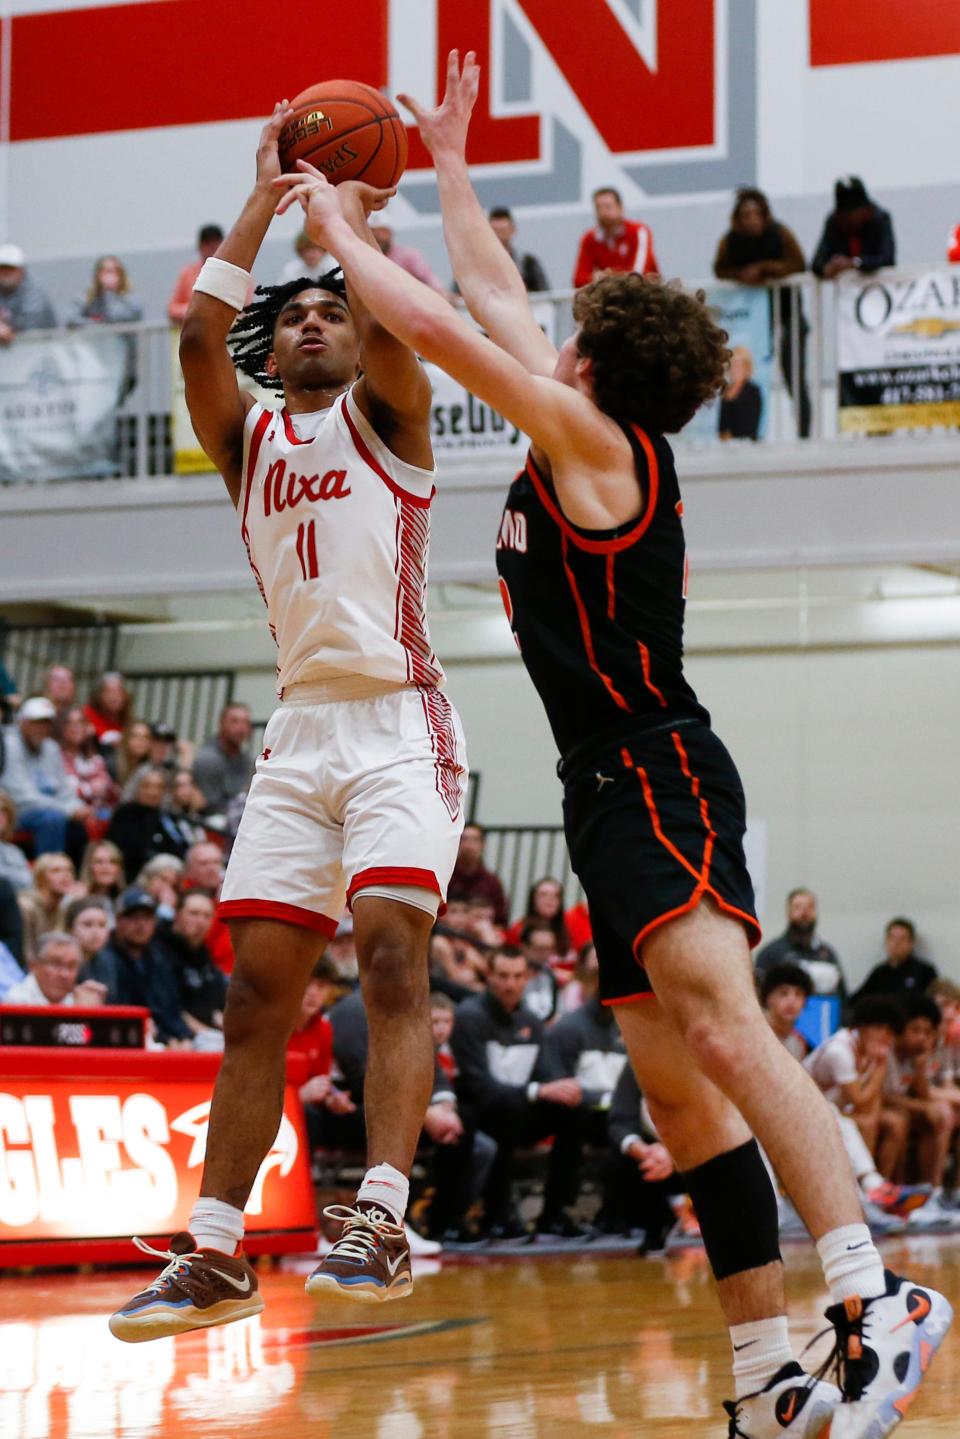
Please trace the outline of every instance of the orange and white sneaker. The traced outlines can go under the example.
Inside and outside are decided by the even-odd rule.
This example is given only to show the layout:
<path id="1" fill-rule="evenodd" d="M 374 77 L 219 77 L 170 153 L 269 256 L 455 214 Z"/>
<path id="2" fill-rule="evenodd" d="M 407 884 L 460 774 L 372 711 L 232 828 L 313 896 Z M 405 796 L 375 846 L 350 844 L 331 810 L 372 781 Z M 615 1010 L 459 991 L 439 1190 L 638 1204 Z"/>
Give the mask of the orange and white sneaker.
<path id="1" fill-rule="evenodd" d="M 945 1297 L 938 1292 L 886 1271 L 886 1291 L 876 1298 L 863 1299 L 852 1297 L 827 1309 L 826 1316 L 836 1331 L 836 1347 L 824 1370 L 834 1366 L 844 1399 L 831 1420 L 830 1439 L 885 1439 L 905 1417 L 926 1372 L 951 1325 L 954 1311 Z"/>
<path id="2" fill-rule="evenodd" d="M 730 1419 L 728 1434 L 730 1439 L 819 1439 L 829 1433 L 829 1422 L 841 1401 L 840 1391 L 834 1386 L 806 1373 L 798 1363 L 785 1364 L 762 1390 L 737 1401 L 726 1401 L 724 1407 Z"/>
<path id="3" fill-rule="evenodd" d="M 308 1294 L 314 1295 L 334 1293 L 359 1302 L 383 1302 L 406 1297 L 413 1292 L 413 1281 L 409 1243 L 404 1227 L 391 1221 L 385 1211 L 368 1202 L 359 1201 L 356 1208 L 334 1205 L 323 1210 L 325 1216 L 342 1222 L 342 1232 L 330 1251 L 307 1279 L 305 1287 Z"/>
<path id="4" fill-rule="evenodd" d="M 198 1249 L 192 1235 L 182 1230 L 172 1236 L 169 1251 L 156 1250 L 136 1237 L 133 1242 L 143 1253 L 169 1261 L 156 1280 L 110 1317 L 109 1326 L 114 1336 L 126 1342 L 140 1342 L 179 1334 L 192 1330 L 222 1325 L 260 1313 L 265 1306 L 258 1288 L 257 1275 L 241 1251 L 233 1257 L 214 1249 Z"/>

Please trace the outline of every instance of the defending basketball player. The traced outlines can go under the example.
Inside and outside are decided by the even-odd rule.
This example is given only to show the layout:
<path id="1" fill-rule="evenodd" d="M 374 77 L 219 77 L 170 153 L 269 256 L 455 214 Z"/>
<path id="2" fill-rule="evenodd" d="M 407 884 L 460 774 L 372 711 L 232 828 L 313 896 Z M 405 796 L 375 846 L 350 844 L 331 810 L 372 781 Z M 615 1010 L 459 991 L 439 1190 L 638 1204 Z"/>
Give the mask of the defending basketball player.
<path id="1" fill-rule="evenodd" d="M 133 1342 L 242 1318 L 263 1308 L 255 1272 L 242 1255 L 243 1207 L 280 1122 L 286 1050 L 309 975 L 349 902 L 369 1028 L 365 1099 L 370 1165 L 353 1208 L 335 1213 L 344 1225 L 332 1252 L 307 1281 L 307 1290 L 372 1300 L 406 1297 L 413 1286 L 404 1222 L 410 1171 L 434 1077 L 427 971 L 428 938 L 457 855 L 466 767 L 460 723 L 442 691 L 443 674 L 429 641 L 424 611 L 430 507 L 436 480 L 429 433 L 431 387 L 414 352 L 371 318 L 338 273 L 265 290 L 244 310 L 250 271 L 277 208 L 278 137 L 291 112 L 283 101 L 260 136 L 256 185 L 237 222 L 197 281 L 179 345 L 189 408 L 198 438 L 225 480 L 276 642 L 280 706 L 269 722 L 224 884 L 220 912 L 229 922 L 236 959 L 224 1018 L 225 1052 L 212 1103 L 204 1175 L 189 1231 L 173 1236 L 160 1278 L 111 1318 L 116 1336 Z M 365 207 L 381 203 L 383 194 L 348 182 L 341 198 L 354 235 L 380 253 L 366 225 Z M 282 394 L 283 408 L 266 408 L 238 387 L 236 367 Z"/>
<path id="2" fill-rule="evenodd" d="M 432 113 L 407 100 L 435 161 L 449 252 L 461 291 L 486 337 L 357 241 L 346 225 L 338 196 L 316 173 L 279 181 L 305 209 L 309 234 L 339 256 L 352 290 L 388 329 L 517 425 L 533 440 L 528 465 L 509 491 L 497 560 L 511 624 L 558 741 L 568 847 L 590 902 L 601 973 L 601 995 L 615 1010 L 661 1136 L 688 1180 L 733 1343 L 736 1399 L 727 1405 L 731 1437 L 881 1439 L 899 1423 L 951 1321 L 950 1304 L 937 1292 L 886 1272 L 871 1239 L 831 1115 L 809 1078 L 777 1042 L 758 1008 L 749 957 L 759 932 L 742 846 L 746 806 L 736 770 L 682 672 L 685 555 L 679 490 L 666 434 L 677 431 L 722 387 L 728 351 L 701 298 L 634 275 L 603 276 L 578 294 L 577 333 L 556 352 L 530 314 L 520 275 L 486 223 L 469 181 L 464 147 L 479 74 L 471 54 L 462 70 L 453 54 L 444 103 Z M 798 1365 L 789 1339 L 775 1197 L 753 1135 L 761 1141 L 816 1241 L 833 1301 L 826 1314 L 836 1336 L 835 1354 L 818 1377 Z M 839 1389 L 823 1377 L 833 1367 Z"/>

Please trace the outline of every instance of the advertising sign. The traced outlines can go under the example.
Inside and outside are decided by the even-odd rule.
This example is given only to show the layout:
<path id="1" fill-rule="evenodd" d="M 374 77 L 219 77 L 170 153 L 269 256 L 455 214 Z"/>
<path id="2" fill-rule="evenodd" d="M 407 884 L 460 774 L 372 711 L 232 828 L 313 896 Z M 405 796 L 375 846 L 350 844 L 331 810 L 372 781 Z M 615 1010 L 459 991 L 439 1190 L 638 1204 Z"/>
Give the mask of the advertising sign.
<path id="1" fill-rule="evenodd" d="M 198 1192 L 206 1144 L 212 1084 L 220 1057 L 94 1052 L 81 1055 L 82 1063 L 62 1052 L 18 1050 L 4 1054 L 4 1072 L 14 1076 L 0 1080 L 0 1265 L 6 1244 L 39 1241 L 165 1236 L 186 1227 Z M 246 1209 L 248 1233 L 315 1230 L 315 1209 L 302 1112 L 296 1087 L 288 1082 L 282 1119 L 276 1139 L 261 1166 Z"/>
<path id="2" fill-rule="evenodd" d="M 960 270 L 942 270 L 909 276 L 881 273 L 863 278 L 843 277 L 837 285 L 840 430 L 845 433 L 888 433 L 902 429 L 925 429 L 960 426 Z"/>
<path id="3" fill-rule="evenodd" d="M 99 333 L 95 336 L 40 341 L 23 334 L 10 345 L 0 349 L 0 482 L 108 476 L 119 472 L 115 416 L 129 378 L 130 351 L 128 336 Z"/>
<path id="4" fill-rule="evenodd" d="M 683 438 L 699 444 L 732 439 L 761 440 L 768 433 L 773 362 L 771 309 L 769 292 L 764 288 L 727 286 L 708 289 L 705 297 L 717 321 L 728 334 L 728 346 L 732 353 L 726 391 L 720 399 L 702 408 L 683 432 Z"/>

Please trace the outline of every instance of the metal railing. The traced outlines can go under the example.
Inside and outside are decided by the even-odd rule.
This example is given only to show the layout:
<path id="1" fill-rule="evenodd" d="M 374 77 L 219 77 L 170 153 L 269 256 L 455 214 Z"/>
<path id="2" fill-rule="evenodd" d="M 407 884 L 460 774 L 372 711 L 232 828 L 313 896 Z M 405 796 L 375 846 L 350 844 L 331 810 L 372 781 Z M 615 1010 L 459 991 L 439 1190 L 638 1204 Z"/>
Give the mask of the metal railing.
<path id="1" fill-rule="evenodd" d="M 220 710 L 233 699 L 236 676 L 232 670 L 162 672 L 124 671 L 124 679 L 133 700 L 133 713 L 139 718 L 171 726 L 179 737 L 198 745 L 216 733 Z"/>
<path id="2" fill-rule="evenodd" d="M 515 918 L 526 913 L 530 888 L 542 877 L 556 878 L 563 886 L 566 904 L 570 906 L 582 900 L 584 892 L 572 871 L 562 825 L 491 825 L 484 827 L 486 839 L 484 864 L 498 875 L 506 891 L 510 913 Z"/>
<path id="3" fill-rule="evenodd" d="M 119 626 L 112 623 L 93 624 L 87 623 L 61 624 L 11 625 L 0 620 L 0 659 L 15 682 L 19 694 L 26 696 L 42 691 L 46 669 L 55 664 L 69 665 L 76 677 L 78 693 L 84 697 L 102 674 L 115 668 L 119 637 Z"/>
<path id="4" fill-rule="evenodd" d="M 166 475 L 178 471 L 213 470 L 193 441 L 184 405 L 176 351 L 177 331 L 167 324 L 144 324 L 21 333 L 0 359 L 0 430 L 7 434 L 0 446 L 0 483 L 57 478 Z M 837 390 L 835 286 L 804 272 L 760 291 L 770 309 L 761 355 L 752 355 L 756 365 L 763 368 L 766 400 L 762 437 L 780 442 L 803 436 L 829 439 L 837 434 Z M 572 332 L 571 290 L 532 296 L 535 315 L 558 345 Z M 758 291 L 710 279 L 690 288 L 704 288 L 723 316 L 757 308 Z M 18 425 L 38 449 L 26 457 L 18 448 Z M 699 433 L 695 421 L 688 434 L 691 444 L 717 437 Z M 880 272 L 892 281 L 910 275 L 909 270 Z M 83 423 L 91 433 L 80 443 L 76 434 Z"/>

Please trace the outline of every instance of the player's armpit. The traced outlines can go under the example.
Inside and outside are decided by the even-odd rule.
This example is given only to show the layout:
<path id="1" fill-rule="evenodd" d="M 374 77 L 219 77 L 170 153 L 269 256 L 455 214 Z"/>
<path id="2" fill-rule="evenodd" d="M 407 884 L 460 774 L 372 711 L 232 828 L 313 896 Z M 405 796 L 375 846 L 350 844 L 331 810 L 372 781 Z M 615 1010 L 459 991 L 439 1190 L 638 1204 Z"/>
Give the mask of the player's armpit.
<path id="1" fill-rule="evenodd" d="M 430 436 L 430 419 L 432 392 L 429 380 L 417 355 L 374 321 L 368 331 L 364 338 L 361 355 L 362 376 L 352 391 L 355 401 L 378 435 L 397 457 L 406 463 L 425 469 L 433 468 L 433 457 Z"/>

